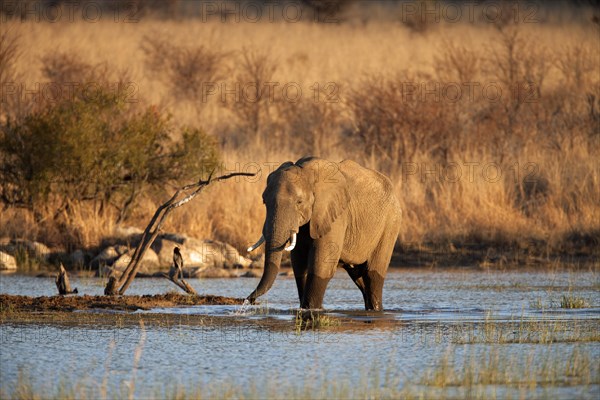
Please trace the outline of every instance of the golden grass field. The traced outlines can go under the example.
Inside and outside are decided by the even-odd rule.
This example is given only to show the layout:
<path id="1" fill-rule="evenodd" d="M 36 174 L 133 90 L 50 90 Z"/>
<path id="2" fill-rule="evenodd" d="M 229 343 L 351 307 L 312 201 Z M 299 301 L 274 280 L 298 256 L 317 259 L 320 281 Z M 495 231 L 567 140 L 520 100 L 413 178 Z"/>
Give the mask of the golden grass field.
<path id="1" fill-rule="evenodd" d="M 398 243 L 405 245 L 463 243 L 488 244 L 524 250 L 532 246 L 541 251 L 577 251 L 590 254 L 600 239 L 600 26 L 591 22 L 546 22 L 510 25 L 433 23 L 422 33 L 395 21 L 347 21 L 339 24 L 295 23 L 229 23 L 146 18 L 137 23 L 89 22 L 55 23 L 8 21 L 1 28 L 19 36 L 18 72 L 26 88 L 44 81 L 42 58 L 65 52 L 89 63 L 106 63 L 118 81 L 119 74 L 135 84 L 135 99 L 144 106 L 155 105 L 171 114 L 176 124 L 199 126 L 219 140 L 224 170 L 260 171 L 258 178 L 219 183 L 173 214 L 164 230 L 227 241 L 242 249 L 259 238 L 265 213 L 261 198 L 270 166 L 311 154 L 337 161 L 348 158 L 390 175 L 405 213 Z M 203 49 L 220 57 L 210 81 L 229 87 L 259 80 L 302 87 L 302 94 L 296 103 L 286 98 L 258 102 L 219 100 L 220 90 L 203 101 L 198 93 L 178 96 L 176 78 L 170 76 L 164 60 L 154 72 L 148 65 L 148 44 L 162 45 L 167 58 L 173 49 Z M 36 219 L 29 210 L 3 209 L 0 235 L 32 238 L 58 246 L 74 242 L 92 248 L 104 237 L 114 234 L 115 216 L 109 212 L 101 215 L 90 205 L 73 206 L 68 220 Z M 146 196 L 124 224 L 144 228 L 158 203 Z M 484 87 L 503 88 L 498 100 L 478 89 Z M 418 88 L 415 97 L 403 98 L 406 88 Z M 315 82 L 323 89 L 315 102 Z M 468 81 L 476 90 L 471 94 L 465 91 Z M 462 90 L 457 98 L 451 93 L 459 86 Z"/>

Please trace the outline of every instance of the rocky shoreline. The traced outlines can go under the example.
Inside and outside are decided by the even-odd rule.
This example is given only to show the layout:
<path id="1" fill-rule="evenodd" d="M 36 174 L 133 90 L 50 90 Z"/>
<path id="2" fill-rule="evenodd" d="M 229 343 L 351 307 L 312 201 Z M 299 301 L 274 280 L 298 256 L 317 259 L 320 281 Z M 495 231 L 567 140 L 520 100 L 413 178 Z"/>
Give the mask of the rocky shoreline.
<path id="1" fill-rule="evenodd" d="M 538 268 L 589 269 L 596 270 L 600 269 L 597 238 L 582 238 L 568 243 L 560 251 L 550 251 L 544 243 L 529 243 L 511 246 L 480 243 L 401 243 L 394 253 L 390 268 L 436 268 L 462 268 L 467 267 L 485 270 L 492 268 L 509 269 Z M 69 253 L 61 249 L 51 248 L 43 243 L 22 239 L 0 238 L 0 272 L 17 272 L 37 275 L 42 277 L 55 276 L 61 263 L 74 276 L 85 276 L 108 277 L 113 271 L 119 272 L 125 269 L 142 235 L 141 228 L 119 228 L 113 238 L 107 238 L 97 247 L 86 249 L 77 249 Z M 230 244 L 210 239 L 199 239 L 180 234 L 164 233 L 158 236 L 145 255 L 137 277 L 162 277 L 172 265 L 173 247 L 179 247 L 184 258 L 183 278 L 216 278 L 261 277 L 264 264 L 264 254 L 257 250 L 248 258 Z M 290 260 L 288 255 L 284 255 L 282 274 L 289 275 Z"/>
<path id="2" fill-rule="evenodd" d="M 44 243 L 22 239 L 0 239 L 0 271 L 14 271 L 27 269 L 46 270 L 50 272 L 40 274 L 45 276 L 62 264 L 70 271 L 83 271 L 94 276 L 103 277 L 122 272 L 127 266 L 142 236 L 142 230 L 135 228 L 119 229 L 117 236 L 105 240 L 98 247 L 87 249 L 77 249 L 69 253 L 59 249 L 52 249 Z M 259 253 L 250 258 L 240 254 L 236 248 L 229 244 L 215 240 L 195 238 L 180 234 L 164 233 L 159 235 L 145 253 L 137 277 L 162 277 L 162 274 L 168 272 L 173 263 L 173 248 L 179 247 L 184 260 L 183 278 L 225 278 L 245 276 L 255 277 L 259 276 L 264 263 L 264 257 Z M 35 268 L 24 268 L 23 265 L 35 265 Z"/>

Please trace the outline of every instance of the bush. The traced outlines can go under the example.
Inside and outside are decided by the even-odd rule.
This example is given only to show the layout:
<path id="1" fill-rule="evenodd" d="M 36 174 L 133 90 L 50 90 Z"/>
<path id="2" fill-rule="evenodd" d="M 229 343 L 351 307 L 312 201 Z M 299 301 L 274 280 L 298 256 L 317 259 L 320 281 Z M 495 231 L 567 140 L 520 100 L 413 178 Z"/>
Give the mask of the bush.
<path id="1" fill-rule="evenodd" d="M 215 141 L 201 130 L 193 128 L 184 128 L 179 135 L 169 117 L 154 107 L 139 109 L 135 103 L 128 103 L 123 96 L 99 90 L 93 99 L 76 97 L 37 111 L 20 120 L 8 122 L 0 127 L 0 199 L 4 204 L 23 207 L 39 211 L 53 206 L 56 215 L 74 204 L 86 201 L 96 202 L 101 210 L 111 206 L 118 210 L 118 220 L 123 219 L 141 194 L 155 192 L 166 184 L 196 179 L 216 165 L 218 157 Z"/>
<path id="2" fill-rule="evenodd" d="M 146 67 L 152 76 L 161 80 L 169 86 L 172 95 L 178 99 L 191 101 L 199 112 L 204 102 L 203 98 L 204 84 L 211 84 L 222 79 L 226 74 L 224 63 L 227 53 L 212 49 L 205 45 L 189 46 L 178 46 L 174 40 L 158 38 L 145 37 L 141 47 L 145 55 L 145 61 Z"/>
<path id="3" fill-rule="evenodd" d="M 240 60 L 236 64 L 235 80 L 234 84 L 239 90 L 239 95 L 226 97 L 223 103 L 236 117 L 238 130 L 245 136 L 246 140 L 255 140 L 261 135 L 270 135 L 269 128 L 271 119 L 270 108 L 274 102 L 267 89 L 268 85 L 274 81 L 273 77 L 277 69 L 277 63 L 269 53 L 254 49 L 244 48 L 240 55 Z"/>

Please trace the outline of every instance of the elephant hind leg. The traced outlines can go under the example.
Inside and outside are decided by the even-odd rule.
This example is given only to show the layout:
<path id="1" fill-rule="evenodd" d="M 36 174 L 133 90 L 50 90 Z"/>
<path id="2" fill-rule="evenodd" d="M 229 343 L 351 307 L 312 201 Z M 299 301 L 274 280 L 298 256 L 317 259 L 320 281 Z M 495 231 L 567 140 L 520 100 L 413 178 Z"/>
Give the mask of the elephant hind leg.
<path id="1" fill-rule="evenodd" d="M 373 309 L 369 295 L 366 286 L 366 280 L 368 271 L 367 269 L 367 265 L 368 264 L 365 263 L 355 266 L 348 264 L 344 264 L 343 267 L 359 289 L 362 293 L 365 304 L 365 308 L 368 310 Z"/>
<path id="2" fill-rule="evenodd" d="M 373 253 L 371 257 L 367 262 L 367 270 L 363 277 L 365 284 L 366 297 L 369 299 L 367 309 L 379 311 L 383 310 L 382 299 L 382 295 L 385 276 L 391 259 L 397 235 L 397 234 L 384 236 L 379 246 L 377 251 Z"/>
<path id="3" fill-rule="evenodd" d="M 364 278 L 365 282 L 365 305 L 367 310 L 382 311 L 383 308 L 382 303 L 382 294 L 383 290 L 384 278 L 378 272 L 373 270 L 369 270 Z"/>

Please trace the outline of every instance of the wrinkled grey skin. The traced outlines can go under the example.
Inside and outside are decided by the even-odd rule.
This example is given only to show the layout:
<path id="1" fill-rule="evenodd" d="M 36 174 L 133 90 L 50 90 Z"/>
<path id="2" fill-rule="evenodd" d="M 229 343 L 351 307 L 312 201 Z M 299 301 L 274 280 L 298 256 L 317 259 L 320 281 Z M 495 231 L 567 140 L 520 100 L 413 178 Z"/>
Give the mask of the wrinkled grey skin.
<path id="1" fill-rule="evenodd" d="M 306 309 L 321 309 L 326 285 L 340 266 L 344 268 L 361 291 L 367 310 L 382 310 L 382 291 L 384 280 L 400 228 L 401 210 L 390 180 L 383 175 L 349 160 L 336 163 L 317 158 L 307 157 L 294 162 L 286 162 L 269 175 L 263 197 L 266 208 L 266 218 L 263 230 L 265 240 L 265 268 L 258 286 L 247 298 L 252 302 L 269 290 L 278 274 L 283 250 L 293 233 L 297 233 L 297 244 L 291 252 L 291 257 L 301 308 Z"/>

